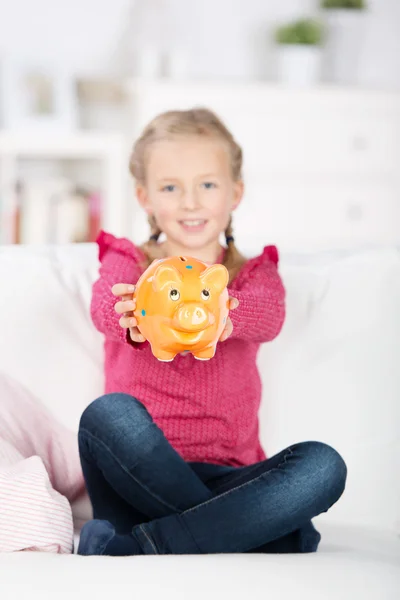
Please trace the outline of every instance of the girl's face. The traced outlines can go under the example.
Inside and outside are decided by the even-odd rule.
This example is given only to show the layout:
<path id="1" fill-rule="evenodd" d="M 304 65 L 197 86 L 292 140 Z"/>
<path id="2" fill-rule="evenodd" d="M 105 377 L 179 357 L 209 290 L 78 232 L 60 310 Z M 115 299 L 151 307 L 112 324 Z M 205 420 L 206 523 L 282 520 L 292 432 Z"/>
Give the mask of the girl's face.
<path id="1" fill-rule="evenodd" d="M 180 137 L 155 143 L 150 150 L 146 167 L 146 185 L 136 188 L 139 202 L 149 215 L 154 215 L 158 226 L 166 235 L 168 242 L 172 245 L 190 250 L 200 250 L 218 243 L 219 235 L 227 226 L 230 214 L 240 203 L 243 193 L 243 183 L 233 181 L 228 151 L 224 143 L 214 138 L 194 136 L 192 137 Z"/>

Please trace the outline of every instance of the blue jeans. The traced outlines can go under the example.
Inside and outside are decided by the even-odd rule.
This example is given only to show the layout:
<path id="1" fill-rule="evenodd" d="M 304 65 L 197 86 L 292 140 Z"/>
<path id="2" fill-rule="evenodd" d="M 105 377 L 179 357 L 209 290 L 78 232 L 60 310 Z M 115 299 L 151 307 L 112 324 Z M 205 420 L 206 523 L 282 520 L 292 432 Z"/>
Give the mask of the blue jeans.
<path id="1" fill-rule="evenodd" d="M 330 508 L 339 498 L 344 491 L 347 468 L 341 456 L 330 446 L 317 442 L 306 442 L 293 445 L 267 460 L 245 467 L 218 466 L 214 464 L 185 462 L 169 443 L 142 403 L 127 394 L 108 394 L 94 401 L 82 415 L 79 432 L 79 446 L 82 466 L 95 518 L 109 521 L 120 534 L 132 533 L 145 554 L 191 554 L 259 552 L 311 552 L 317 549 L 320 537 L 310 520 Z"/>

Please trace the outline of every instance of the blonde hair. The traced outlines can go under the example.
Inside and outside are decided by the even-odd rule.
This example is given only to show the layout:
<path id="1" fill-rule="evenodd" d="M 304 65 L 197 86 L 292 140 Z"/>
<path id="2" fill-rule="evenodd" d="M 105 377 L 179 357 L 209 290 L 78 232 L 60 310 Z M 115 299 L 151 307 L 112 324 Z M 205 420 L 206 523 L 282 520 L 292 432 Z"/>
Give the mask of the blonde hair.
<path id="1" fill-rule="evenodd" d="M 242 177 L 242 150 L 230 132 L 216 114 L 206 108 L 196 108 L 191 110 L 171 111 L 160 114 L 149 123 L 134 145 L 129 164 L 130 171 L 138 184 L 146 185 L 146 164 L 150 146 L 156 142 L 169 139 L 173 136 L 186 135 L 194 135 L 212 137 L 219 139 L 227 144 L 229 153 L 232 177 L 234 181 L 240 181 Z M 235 246 L 233 235 L 232 222 L 231 217 L 225 231 L 227 248 L 224 258 L 223 263 L 228 270 L 230 282 L 234 279 L 246 261 Z M 148 260 L 146 267 L 154 260 L 162 257 L 158 239 L 162 232 L 159 227 L 153 215 L 148 218 L 151 231 L 149 240 L 141 247 Z"/>

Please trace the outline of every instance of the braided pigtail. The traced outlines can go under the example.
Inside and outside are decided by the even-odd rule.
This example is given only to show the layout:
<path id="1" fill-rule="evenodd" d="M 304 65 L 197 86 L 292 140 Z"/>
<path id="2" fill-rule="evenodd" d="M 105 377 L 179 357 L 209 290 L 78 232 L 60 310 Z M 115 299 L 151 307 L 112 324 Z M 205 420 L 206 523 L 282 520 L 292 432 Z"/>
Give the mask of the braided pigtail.
<path id="1" fill-rule="evenodd" d="M 228 225 L 225 231 L 225 235 L 227 248 L 224 259 L 223 264 L 227 269 L 229 273 L 229 283 L 231 283 L 246 262 L 246 258 L 240 253 L 236 246 L 233 234 L 232 218 L 231 216 Z"/>
<path id="2" fill-rule="evenodd" d="M 147 258 L 147 263 L 142 267 L 146 268 L 155 260 L 163 258 L 163 254 L 158 243 L 158 240 L 162 232 L 157 223 L 154 215 L 149 215 L 148 220 L 150 227 L 150 236 L 148 240 L 140 247 L 143 251 Z"/>

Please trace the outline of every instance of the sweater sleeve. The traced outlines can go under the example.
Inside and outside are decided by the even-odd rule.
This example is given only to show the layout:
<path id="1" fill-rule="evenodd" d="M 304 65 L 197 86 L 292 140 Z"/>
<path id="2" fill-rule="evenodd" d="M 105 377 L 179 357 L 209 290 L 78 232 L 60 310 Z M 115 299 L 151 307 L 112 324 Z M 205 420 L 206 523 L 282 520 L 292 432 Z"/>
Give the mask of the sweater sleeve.
<path id="1" fill-rule="evenodd" d="M 115 341 L 119 341 L 136 346 L 141 346 L 132 343 L 129 335 L 129 331 L 122 328 L 119 324 L 119 317 L 114 308 L 118 300 L 111 292 L 114 283 L 130 283 L 135 284 L 140 275 L 140 268 L 138 263 L 140 259 L 139 253 L 135 246 L 128 240 L 124 238 L 119 239 L 108 233 L 101 232 L 98 237 L 100 267 L 98 280 L 93 284 L 90 312 L 95 327 L 109 339 Z"/>
<path id="2" fill-rule="evenodd" d="M 271 341 L 278 335 L 283 325 L 285 317 L 285 290 L 278 271 L 278 251 L 273 245 L 265 248 L 262 254 L 245 265 L 243 276 L 239 273 L 237 286 L 229 290 L 230 296 L 239 300 L 239 307 L 230 313 L 233 326 L 233 331 L 231 338 L 241 339 L 261 343 Z"/>

